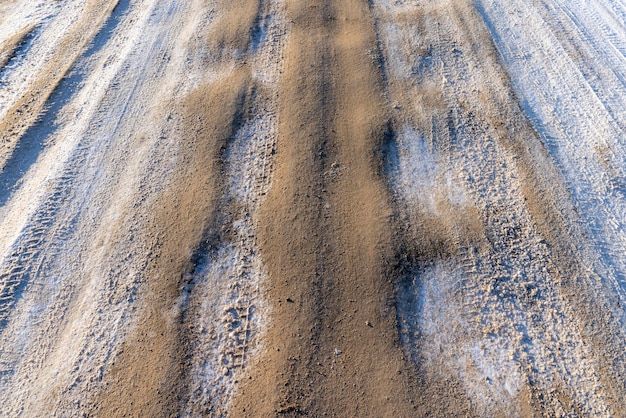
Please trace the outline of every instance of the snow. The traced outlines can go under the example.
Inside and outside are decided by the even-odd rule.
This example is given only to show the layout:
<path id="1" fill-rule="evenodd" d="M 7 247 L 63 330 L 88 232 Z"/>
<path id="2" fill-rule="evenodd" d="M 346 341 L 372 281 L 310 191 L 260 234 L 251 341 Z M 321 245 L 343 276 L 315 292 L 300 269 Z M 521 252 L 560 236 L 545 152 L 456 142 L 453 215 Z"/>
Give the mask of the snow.
<path id="1" fill-rule="evenodd" d="M 471 43 L 481 37 L 467 29 L 480 27 L 480 16 L 449 3 L 414 6 L 407 2 L 376 2 L 376 9 L 387 70 L 397 86 L 390 91 L 389 102 L 398 104 L 394 119 L 394 137 L 387 153 L 387 170 L 408 238 L 406 245 L 417 254 L 397 292 L 398 318 L 404 346 L 428 384 L 439 376 L 451 376 L 460 383 L 477 414 L 484 416 L 503 414 L 518 416 L 521 394 L 567 392 L 582 413 L 600 416 L 609 414 L 608 396 L 602 391 L 603 367 L 581 332 L 586 320 L 575 310 L 571 294 L 553 268 L 555 255 L 534 221 L 532 209 L 527 206 L 524 167 L 531 163 L 508 144 L 515 140 L 499 132 L 501 113 L 523 119 L 516 104 L 508 101 L 505 73 L 489 53 L 489 45 Z M 607 171 L 607 163 L 619 177 L 623 168 L 619 151 L 611 151 L 605 166 L 594 150 L 611 140 L 610 150 L 617 149 L 621 130 L 581 75 L 578 66 L 557 45 L 556 36 L 537 15 L 538 4 L 492 2 L 480 9 L 505 60 L 515 91 L 520 92 L 523 109 L 531 118 L 565 178 L 568 189 L 594 237 L 596 248 L 579 241 L 581 263 L 597 267 L 596 247 L 611 264 L 613 272 L 622 268 L 624 249 L 623 232 L 623 198 Z M 551 396 L 540 402 L 546 413 L 560 415 L 569 407 Z M 524 146 L 537 156 L 541 149 L 531 130 L 525 134 Z M 595 292 L 578 286 L 575 290 L 587 304 L 594 304 Z M 580 272 L 581 283 L 591 283 L 598 277 L 592 272 Z M 534 171 L 551 173 L 535 161 Z M 619 280 L 618 273 L 605 279 Z M 399 15 L 416 18 L 400 20 Z M 442 249 L 428 254 L 433 247 Z"/>
<path id="2" fill-rule="evenodd" d="M 600 254 L 606 273 L 600 273 L 604 279 L 615 283 L 615 290 L 624 301 L 626 286 L 626 183 L 626 161 L 624 151 L 624 129 L 626 125 L 626 28 L 623 23 L 626 10 L 621 2 L 603 1 L 547 1 L 536 4 L 520 1 L 504 3 L 480 0 L 476 2 L 492 35 L 502 59 L 511 75 L 511 81 L 527 114 L 565 179 L 581 218 L 582 225 L 594 241 L 594 250 Z"/>

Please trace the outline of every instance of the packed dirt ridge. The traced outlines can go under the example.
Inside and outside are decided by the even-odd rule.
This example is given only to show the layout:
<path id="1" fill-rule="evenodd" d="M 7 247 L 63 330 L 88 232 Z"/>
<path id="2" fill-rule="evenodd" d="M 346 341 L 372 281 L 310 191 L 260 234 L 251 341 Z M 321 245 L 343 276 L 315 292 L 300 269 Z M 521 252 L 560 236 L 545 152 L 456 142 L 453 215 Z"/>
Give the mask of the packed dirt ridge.
<path id="1" fill-rule="evenodd" d="M 626 148 L 626 5 L 619 1 L 365 0 L 132 0 L 48 1 L 0 0 L 0 416 L 193 417 L 447 417 L 626 416 Z"/>

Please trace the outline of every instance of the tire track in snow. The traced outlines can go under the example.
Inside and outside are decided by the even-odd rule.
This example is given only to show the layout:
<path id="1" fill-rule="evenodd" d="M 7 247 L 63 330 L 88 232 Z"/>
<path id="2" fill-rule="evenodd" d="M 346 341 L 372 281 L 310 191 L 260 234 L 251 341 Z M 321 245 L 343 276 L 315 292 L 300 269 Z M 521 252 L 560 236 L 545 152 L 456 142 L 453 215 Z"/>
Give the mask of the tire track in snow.
<path id="1" fill-rule="evenodd" d="M 85 43 L 60 54 L 59 48 L 84 22 L 85 2 L 15 2 L 23 7 L 0 5 L 0 40 L 15 34 L 7 15 L 24 28 L 37 24 L 32 36 L 0 74 L 8 88 L 0 91 L 0 114 L 9 110 L 44 75 L 45 57 L 59 57 L 68 70 L 36 110 L 13 125 L 15 142 L 1 152 L 0 237 L 0 415 L 250 415 L 250 405 L 276 415 L 335 411 L 339 404 L 346 415 L 398 415 L 413 410 L 408 374 L 394 344 L 385 268 L 387 211 L 371 169 L 376 138 L 386 136 L 388 173 L 398 206 L 395 216 L 405 236 L 401 265 L 408 272 L 397 293 L 398 319 L 403 341 L 418 371 L 417 413 L 440 415 L 621 415 L 624 386 L 622 299 L 608 292 L 619 288 L 622 254 L 620 206 L 615 200 L 623 186 L 622 116 L 623 4 L 607 1 L 587 14 L 585 2 L 510 2 L 497 11 L 522 6 L 516 17 L 490 24 L 501 53 L 520 64 L 549 62 L 550 52 L 510 46 L 517 29 L 501 22 L 539 25 L 570 59 L 576 83 L 561 109 L 588 121 L 589 102 L 601 117 L 598 138 L 571 151 L 567 142 L 586 129 L 574 124 L 550 130 L 557 113 L 532 107 L 548 103 L 539 98 L 523 102 L 567 181 L 563 180 L 520 112 L 470 2 L 369 1 L 379 32 L 378 50 L 370 50 L 369 17 L 357 0 L 336 2 L 121 0 L 107 23 L 84 32 Z M 286 164 L 294 164 L 273 194 L 278 225 L 259 225 L 259 205 L 271 188 L 278 125 L 289 128 Z M 294 276 L 276 268 L 268 293 L 280 297 L 264 302 L 259 287 L 266 279 L 257 235 L 263 227 L 266 237 L 285 238 L 282 250 L 271 259 L 275 266 L 292 256 Z M 378 113 L 377 63 L 383 71 L 393 120 L 383 136 L 385 112 Z M 299 30 L 289 58 L 283 54 L 288 27 Z M 180 103 L 194 93 L 197 106 L 186 121 Z M 544 82 L 540 64 L 522 83 Z M 284 320 L 268 340 L 265 330 L 272 317 Z M 241 399 L 233 400 L 242 381 L 254 377 Z M 289 80 L 280 81 L 283 59 L 291 64 Z M 572 190 L 581 218 L 572 210 L 568 188 Z M 253 370 L 257 353 L 270 354 Z M 589 63 L 598 48 L 604 52 L 595 65 Z M 291 97 L 278 109 L 278 92 Z M 294 243 L 311 252 L 293 255 Z M 92 29 L 100 33 L 87 48 Z M 596 228 L 595 242 L 584 237 Z M 279 313 L 269 314 L 269 301 Z"/>
<path id="2" fill-rule="evenodd" d="M 185 12 L 190 18 L 181 69 L 185 79 L 171 87 L 178 92 L 175 102 L 169 104 L 175 126 L 163 139 L 163 146 L 171 148 L 155 154 L 150 161 L 171 161 L 171 166 L 151 200 L 155 212 L 140 228 L 141 234 L 155 243 L 155 252 L 148 266 L 146 278 L 137 295 L 138 306 L 119 357 L 105 379 L 109 388 L 100 395 L 94 410 L 97 414 L 124 411 L 129 414 L 166 414 L 199 415 L 223 411 L 242 363 L 241 356 L 234 365 L 232 349 L 245 349 L 257 340 L 251 323 L 246 336 L 237 330 L 221 334 L 221 318 L 235 313 L 223 311 L 225 306 L 247 311 L 258 305 L 255 280 L 260 280 L 258 254 L 253 254 L 250 218 L 244 216 L 246 205 L 252 213 L 250 199 L 256 199 L 259 185 L 252 184 L 260 168 L 266 169 L 264 181 L 268 181 L 271 164 L 255 167 L 269 157 L 267 141 L 272 141 L 271 106 L 276 66 L 280 59 L 280 8 L 273 3 L 242 1 L 235 4 L 197 1 Z M 225 182 L 235 174 L 245 176 L 248 188 L 245 196 L 231 197 L 232 191 Z M 256 37 L 256 44 L 251 37 L 256 21 L 262 23 L 265 13 L 272 13 L 278 13 L 267 18 L 271 19 L 269 38 Z M 229 300 L 235 293 L 253 300 Z M 135 381 L 138 374 L 144 376 L 141 382 Z M 210 337 L 219 334 L 219 342 Z M 269 112 L 265 117 L 261 107 Z M 230 363 L 218 362 L 226 358 Z"/>
<path id="3" fill-rule="evenodd" d="M 2 77 L 2 73 L 5 69 L 14 60 L 24 53 L 27 48 L 29 43 L 35 35 L 37 25 L 31 24 L 19 30 L 10 37 L 0 43 L 0 80 Z"/>
<path id="4" fill-rule="evenodd" d="M 618 388 L 606 383 L 607 391 L 614 389 L 613 398 L 623 397 L 624 385 L 622 376 L 626 373 L 619 347 L 623 345 L 624 313 L 625 235 L 625 220 L 623 129 L 625 116 L 620 106 L 611 106 L 614 101 L 620 104 L 626 93 L 620 73 L 625 62 L 621 50 L 626 38 L 623 26 L 613 23 L 614 16 L 624 16 L 624 4 L 601 1 L 590 3 L 569 2 L 513 3 L 504 8 L 493 2 L 477 2 L 482 16 L 496 42 L 501 58 L 511 75 L 512 84 L 521 102 L 565 180 L 580 218 L 581 239 L 575 244 L 592 281 L 586 288 L 595 290 L 607 303 L 600 315 L 605 318 L 612 317 L 613 325 L 594 332 L 593 336 L 602 335 L 607 341 L 596 346 L 596 351 L 604 354 L 604 362 L 611 365 L 605 372 L 623 383 Z M 573 54 L 570 44 L 578 45 Z M 606 40 L 608 25 L 612 33 Z M 611 9 L 612 16 L 601 11 Z M 582 306 L 581 311 L 591 310 Z M 524 60 L 515 59 L 524 55 Z"/>
<path id="5" fill-rule="evenodd" d="M 510 72 L 514 87 L 524 107 L 566 180 L 582 219 L 582 225 L 594 246 L 592 252 L 599 253 L 601 260 L 595 262 L 595 273 L 613 286 L 623 305 L 625 296 L 624 285 L 626 266 L 626 259 L 623 254 L 626 243 L 624 212 L 626 213 L 624 187 L 626 176 L 623 168 L 626 161 L 621 138 L 626 118 L 621 109 L 626 93 L 623 78 L 619 73 L 624 62 L 624 55 L 611 50 L 611 44 L 621 44 L 626 37 L 623 33 L 607 47 L 604 41 L 606 22 L 600 21 L 597 10 L 573 2 L 566 4 L 546 2 L 544 6 L 517 3 L 506 6 L 519 11 L 514 13 L 488 2 L 479 2 L 483 15 L 489 26 L 504 62 Z M 576 53 L 571 52 L 570 44 L 578 44 Z M 529 25 L 537 28 L 531 31 L 524 29 Z M 529 59 L 521 60 L 514 58 L 521 56 Z"/>
<path id="6" fill-rule="evenodd" d="M 603 350 L 588 343 L 588 324 L 600 318 L 608 325 L 620 327 L 601 310 L 610 306 L 605 295 L 597 295 L 592 284 L 594 277 L 578 271 L 576 280 L 564 279 L 561 272 L 572 273 L 566 266 L 582 260 L 560 257 L 553 235 L 564 229 L 557 224 L 539 226 L 535 193 L 567 197 L 567 192 L 559 191 L 559 176 L 546 162 L 541 145 L 521 113 L 501 68 L 496 63 L 487 34 L 470 2 L 416 5 L 406 2 L 382 2 L 376 3 L 389 77 L 390 99 L 396 110 L 394 120 L 396 134 L 388 149 L 389 173 L 399 206 L 399 217 L 406 227 L 408 253 L 413 256 L 405 268 L 409 270 L 406 281 L 398 288 L 398 319 L 404 342 L 422 377 L 424 409 L 436 415 L 457 415 L 470 411 L 478 416 L 543 414 L 606 415 L 618 410 L 615 394 L 624 391 L 617 374 L 605 371 Z M 555 205 L 569 223 L 574 220 L 564 201 Z M 588 304 L 601 306 L 592 317 L 576 308 Z M 622 330 L 616 328 L 611 351 L 624 339 Z M 573 238 L 556 235 L 557 240 Z"/>
<path id="7" fill-rule="evenodd" d="M 244 120 L 224 152 L 225 191 L 220 207 L 231 208 L 221 223 L 222 232 L 212 238 L 211 249 L 203 249 L 196 255 L 199 264 L 187 278 L 188 282 L 181 296 L 181 309 L 185 309 L 185 324 L 190 328 L 191 356 L 188 396 L 182 410 L 185 416 L 209 415 L 214 416 L 226 416 L 238 381 L 243 378 L 251 356 L 258 351 L 262 332 L 269 317 L 265 303 L 261 298 L 260 286 L 266 278 L 257 240 L 258 223 L 257 214 L 260 203 L 270 188 L 273 169 L 273 159 L 277 129 L 276 88 L 281 70 L 286 32 L 283 1 L 261 1 L 259 7 L 248 50 L 245 55 L 255 85 L 246 103 Z"/>
<path id="8" fill-rule="evenodd" d="M 43 197 L 41 206 L 32 214 L 25 212 L 19 213 L 27 224 L 22 232 L 18 230 L 19 238 L 11 246 L 11 254 L 4 259 L 0 265 L 6 266 L 5 272 L 0 274 L 0 334 L 10 313 L 10 309 L 28 283 L 28 278 L 41 276 L 42 257 L 54 258 L 54 250 L 46 243 L 61 240 L 60 234 L 69 228 L 63 221 L 55 223 L 62 225 L 53 225 L 60 208 L 70 197 L 70 186 L 77 174 L 80 166 L 84 163 L 86 151 L 89 144 L 81 140 L 71 152 L 68 162 L 59 165 L 60 172 L 55 179 L 55 173 L 45 173 L 48 177 L 44 183 L 48 185 L 47 195 Z M 6 204 L 15 186 L 35 162 L 44 148 L 44 144 L 53 136 L 60 134 L 53 129 L 60 111 L 77 92 L 81 77 L 76 75 L 62 81 L 55 92 L 50 96 L 47 113 L 27 131 L 0 174 L 0 183 L 4 187 L 0 194 L 0 208 Z M 89 49 L 81 58 L 83 62 L 98 52 L 110 34 L 109 24 L 105 23 L 102 31 L 107 33 L 95 37 L 96 46 Z M 117 15 L 115 13 L 108 19 L 115 22 L 124 11 L 120 8 Z M 4 221 L 4 234 L 12 225 Z"/>
<path id="9" fill-rule="evenodd" d="M 87 92 L 80 90 L 84 70 L 77 70 L 77 74 L 62 81 L 57 90 L 50 98 L 47 113 L 27 131 L 0 174 L 0 182 L 4 187 L 0 194 L 0 206 L 3 212 L 8 214 L 3 223 L 3 237 L 10 237 L 10 231 L 14 229 L 17 239 L 12 244 L 10 240 L 2 243 L 11 246 L 6 251 L 12 251 L 1 263 L 8 271 L 0 275 L 3 296 L 0 308 L 0 333 L 10 312 L 10 308 L 28 282 L 28 278 L 42 276 L 41 263 L 37 261 L 39 256 L 54 257 L 54 250 L 47 243 L 61 240 L 59 234 L 71 227 L 71 219 L 57 219 L 61 206 L 71 198 L 73 181 L 86 161 L 92 138 L 82 138 L 95 109 L 83 108 L 84 114 L 75 119 L 72 124 L 56 132 L 55 125 L 59 123 L 60 114 L 69 101 L 87 93 L 96 104 L 101 105 L 97 98 L 102 96 L 106 82 L 102 82 L 100 89 L 92 89 Z M 94 45 L 85 52 L 80 60 L 84 66 L 93 56 L 98 55 L 128 6 L 128 0 L 124 7 L 118 8 L 103 27 L 101 34 L 94 37 Z M 41 188 L 31 187 L 33 183 L 44 184 L 48 186 L 39 197 L 39 207 L 33 205 L 36 200 L 24 193 L 18 193 L 18 200 L 25 201 L 31 208 L 18 210 L 11 204 L 5 207 L 16 185 L 33 193 L 41 193 Z M 30 174 L 29 169 L 38 159 L 46 144 L 53 142 L 53 138 L 63 138 L 58 147 L 49 146 L 52 150 L 47 159 L 57 160 Z M 21 184 L 22 177 L 27 175 L 28 179 Z M 29 209 L 34 207 L 36 211 L 29 213 Z"/>
<path id="10" fill-rule="evenodd" d="M 24 133 L 39 117 L 47 100 L 90 42 L 117 5 L 120 0 L 95 0 L 88 3 L 77 2 L 66 4 L 53 19 L 49 19 L 47 23 L 55 25 L 47 30 L 43 28 L 39 31 L 39 36 L 32 43 L 29 49 L 12 71 L 4 71 L 2 83 L 6 86 L 0 99 L 0 143 L 2 147 L 0 154 L 0 168 L 2 169 Z M 64 22 L 60 27 L 65 30 L 59 30 L 59 22 Z"/>
<path id="11" fill-rule="evenodd" d="M 49 134 L 54 138 L 4 209 L 9 216 L 3 221 L 18 233 L 17 243 L 28 241 L 45 257 L 45 269 L 27 277 L 29 284 L 15 309 L 3 341 L 1 362 L 10 372 L 6 386 L 14 389 L 0 392 L 11 395 L 10 399 L 0 398 L 3 413 L 25 410 L 44 415 L 53 410 L 72 415 L 83 413 L 101 389 L 103 375 L 110 365 L 129 326 L 129 317 L 136 291 L 139 273 L 145 270 L 146 254 L 141 247 L 141 240 L 110 242 L 116 234 L 109 226 L 119 224 L 127 205 L 136 207 L 146 196 L 138 196 L 138 202 L 129 202 L 129 191 L 136 188 L 137 171 L 145 170 L 141 145 L 136 153 L 129 155 L 127 150 L 134 135 L 142 135 L 139 122 L 153 110 L 145 103 L 153 98 L 156 84 L 169 67 L 168 51 L 175 50 L 175 42 L 185 42 L 170 33 L 182 30 L 183 21 L 177 19 L 178 7 L 172 2 L 125 2 L 131 11 L 121 8 L 77 65 L 76 74 L 84 83 L 68 84 L 67 104 L 52 108 L 51 120 L 57 119 L 59 129 Z M 29 241 L 34 227 L 46 226 L 50 222 L 44 237 L 35 242 Z M 60 200 L 47 197 L 48 189 L 31 185 L 49 184 Z M 29 267 L 37 264 L 37 259 L 14 261 Z M 33 376 L 49 385 L 33 385 Z M 91 236 L 99 237 L 95 243 L 84 240 Z M 143 214 L 139 212 L 130 219 L 135 222 Z M 109 201 L 116 201 L 114 207 L 109 208 Z M 33 136 L 46 132 L 44 128 Z"/>

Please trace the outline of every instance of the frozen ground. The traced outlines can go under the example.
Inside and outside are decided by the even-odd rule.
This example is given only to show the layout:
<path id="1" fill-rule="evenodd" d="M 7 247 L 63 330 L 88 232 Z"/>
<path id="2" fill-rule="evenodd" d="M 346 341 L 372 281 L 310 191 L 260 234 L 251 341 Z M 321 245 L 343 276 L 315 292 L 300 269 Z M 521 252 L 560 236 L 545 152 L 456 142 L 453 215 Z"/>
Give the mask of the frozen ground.
<path id="1" fill-rule="evenodd" d="M 333 0 L 303 4 L 294 0 L 132 0 L 46 1 L 0 0 L 0 416 L 262 416 L 241 406 L 264 403 L 274 415 L 294 416 L 358 410 L 362 416 L 430 414 L 434 416 L 623 416 L 626 393 L 626 150 L 626 4 L 616 0 L 571 1 Z M 344 348 L 370 346 L 388 334 L 398 357 L 376 358 L 383 369 L 406 357 L 406 367 L 391 372 L 408 384 L 371 374 L 370 360 Z M 289 245 L 277 253 L 269 240 L 283 233 Z M 247 394 L 270 393 L 257 401 L 236 399 L 242 386 Z M 294 296 L 306 280 L 311 280 L 311 295 Z M 372 179 L 388 188 L 381 201 L 376 184 L 363 184 Z M 372 288 L 381 293 L 360 298 L 359 290 Z M 361 138 L 374 138 L 374 153 Z M 402 388 L 403 393 L 384 393 L 386 388 Z M 356 317 L 364 330 L 351 328 Z"/>

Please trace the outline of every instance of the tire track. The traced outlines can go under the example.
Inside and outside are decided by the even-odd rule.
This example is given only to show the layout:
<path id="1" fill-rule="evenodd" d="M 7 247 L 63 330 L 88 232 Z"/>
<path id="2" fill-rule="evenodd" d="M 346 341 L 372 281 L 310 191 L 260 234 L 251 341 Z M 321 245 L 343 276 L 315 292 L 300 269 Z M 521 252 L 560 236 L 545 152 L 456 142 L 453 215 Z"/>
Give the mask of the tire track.
<path id="1" fill-rule="evenodd" d="M 69 185 L 76 172 L 70 169 L 63 173 L 58 184 L 53 187 L 50 196 L 30 220 L 32 226 L 27 229 L 13 247 L 10 255 L 1 262 L 4 271 L 0 272 L 0 335 L 4 329 L 11 313 L 12 308 L 17 300 L 21 298 L 24 290 L 28 284 L 31 277 L 40 277 L 43 272 L 42 267 L 46 259 L 53 258 L 56 250 L 46 243 L 61 240 L 62 236 L 68 233 L 69 225 L 54 225 L 55 218 L 61 206 L 70 198 Z"/>
<path id="2" fill-rule="evenodd" d="M 390 99 L 395 105 L 394 119 L 395 137 L 389 144 L 387 168 L 398 204 L 398 216 L 404 226 L 407 279 L 398 289 L 398 321 L 405 345 L 422 379 L 418 388 L 425 413 L 441 416 L 464 414 L 530 416 L 537 413 L 552 415 L 607 415 L 620 410 L 617 393 L 623 390 L 618 377 L 621 365 L 607 373 L 603 366 L 607 359 L 603 344 L 610 345 L 613 354 L 624 338 L 617 318 L 611 315 L 611 297 L 597 293 L 593 276 L 584 271 L 586 256 L 577 253 L 570 234 L 581 237 L 565 186 L 517 104 L 508 81 L 493 54 L 487 32 L 480 29 L 480 20 L 470 2 L 416 5 L 376 3 L 389 71 Z M 610 330 L 590 345 L 587 327 L 598 319 Z M 545 223 L 545 210 L 554 210 L 549 223 Z M 594 313 L 577 309 L 582 306 L 595 306 Z"/>
<path id="3" fill-rule="evenodd" d="M 180 10 L 169 2 L 148 2 L 133 4 L 125 2 L 130 11 L 121 9 L 77 64 L 76 76 L 85 81 L 80 88 L 60 93 L 69 95 L 66 106 L 60 106 L 57 117 L 62 123 L 55 135 L 59 138 L 50 145 L 25 179 L 25 183 L 4 208 L 14 219 L 19 206 L 47 208 L 52 201 L 56 210 L 48 230 L 56 231 L 66 224 L 71 227 L 63 235 L 48 233 L 41 242 L 32 244 L 45 249 L 45 269 L 28 277 L 30 283 L 16 308 L 3 342 L 2 363 L 12 370 L 5 385 L 14 389 L 2 392 L 11 398 L 0 397 L 1 411 L 9 415 L 25 410 L 35 415 L 63 414 L 78 415 L 90 410 L 91 403 L 102 389 L 102 379 L 116 356 L 123 338 L 132 325 L 131 314 L 141 276 L 134 272 L 144 272 L 148 263 L 141 239 L 121 240 L 111 226 L 123 224 L 120 219 L 127 211 L 126 207 L 140 208 L 136 203 L 146 201 L 146 190 L 133 201 L 129 192 L 137 187 L 137 174 L 149 179 L 144 170 L 154 175 L 163 169 L 148 169 L 142 157 L 149 148 L 147 141 L 135 143 L 135 135 L 141 137 L 140 121 L 153 112 L 149 102 L 163 97 L 154 93 L 155 79 L 165 78 L 165 70 L 172 71 L 165 50 L 174 50 L 176 42 L 185 42 L 169 32 L 181 30 L 184 22 L 177 14 Z M 62 189 L 60 202 L 36 195 L 43 190 L 28 183 L 42 181 L 56 191 Z M 31 225 L 48 224 L 27 213 L 23 220 L 28 227 L 18 230 L 21 239 L 30 235 Z M 137 221 L 145 214 L 139 209 L 124 225 L 137 232 Z M 97 238 L 92 242 L 84 240 L 86 236 Z M 37 376 L 38 384 L 34 384 L 31 376 Z M 129 148 L 138 151 L 129 156 Z M 16 228 L 19 224 L 4 220 Z M 52 168 L 47 159 L 54 161 Z"/>
<path id="4" fill-rule="evenodd" d="M 89 145 L 83 142 L 79 144 L 60 175 L 55 179 L 50 179 L 48 183 L 52 188 L 40 207 L 29 219 L 29 225 L 13 245 L 12 252 L 0 265 L 6 266 L 5 272 L 0 274 L 0 333 L 4 327 L 12 306 L 27 285 L 29 277 L 40 277 L 42 261 L 37 260 L 39 255 L 44 254 L 49 258 L 54 258 L 54 251 L 46 247 L 46 243 L 60 240 L 64 230 L 67 232 L 68 226 L 53 226 L 61 231 L 50 231 L 61 207 L 71 196 L 70 190 L 72 181 L 77 175 L 79 167 L 84 163 L 86 151 Z M 80 81 L 80 74 L 61 82 L 58 87 L 58 93 L 53 94 L 49 100 L 48 110 L 41 122 L 31 127 L 0 174 L 0 182 L 4 187 L 0 195 L 0 207 L 6 203 L 14 186 L 19 182 L 20 176 L 25 174 L 38 157 L 47 138 L 55 134 L 47 127 L 53 125 L 60 111 L 77 92 Z M 95 46 L 84 53 L 81 59 L 84 61 L 97 54 L 112 30 L 113 24 L 105 23 L 103 31 L 107 32 L 104 36 L 96 35 Z M 120 18 L 114 13 L 108 18 L 112 22 Z M 125 10 L 118 9 L 120 15 Z"/>
<path id="5" fill-rule="evenodd" d="M 246 101 L 243 122 L 224 151 L 225 192 L 219 207 L 230 208 L 219 223 L 221 231 L 211 238 L 210 249 L 197 250 L 198 261 L 181 298 L 181 303 L 184 307 L 185 323 L 189 329 L 191 363 L 189 368 L 188 399 L 182 409 L 186 416 L 206 415 L 227 416 L 230 400 L 253 355 L 259 350 L 260 338 L 269 318 L 260 290 L 260 284 L 266 280 L 257 239 L 259 205 L 271 186 L 275 141 L 277 134 L 276 86 L 281 67 L 286 29 L 282 2 L 265 1 L 260 3 L 245 61 L 250 67 L 254 84 Z"/>
<path id="6" fill-rule="evenodd" d="M 612 91 L 608 97 L 601 91 L 593 92 L 600 82 L 585 78 L 585 67 L 597 58 L 584 58 L 585 63 L 579 64 L 568 56 L 558 37 L 550 31 L 548 22 L 559 19 L 559 15 L 542 17 L 538 8 L 517 5 L 520 15 L 507 15 L 501 10 L 488 3 L 480 3 L 483 16 L 499 46 L 503 61 L 513 76 L 514 87 L 521 99 L 524 108 L 567 182 L 585 229 L 595 248 L 591 252 L 599 253 L 600 261 L 594 262 L 597 274 L 623 299 L 624 259 L 622 255 L 625 240 L 621 226 L 624 200 L 622 183 L 624 179 L 623 166 L 624 157 L 619 140 L 622 130 L 615 119 L 624 120 L 620 112 L 611 112 L 610 100 L 622 91 L 619 80 L 615 83 L 610 83 L 614 76 L 607 77 L 604 90 Z M 542 28 L 547 35 L 539 39 L 526 32 L 520 32 L 520 19 Z M 517 56 L 526 55 L 524 50 L 531 47 L 535 50 L 530 61 L 522 66 L 520 62 L 511 59 L 513 50 Z M 550 59 L 551 51 L 563 51 L 559 63 Z M 581 39 L 580 43 L 585 48 L 604 48 L 599 44 L 586 45 L 589 40 Z M 510 33 L 502 32 L 501 25 L 507 19 Z M 604 74 L 607 70 L 597 65 L 593 73 Z M 513 40 L 516 33 L 526 40 L 522 43 Z M 536 63 L 544 58 L 546 63 L 540 70 Z M 606 63 L 610 70 L 616 63 Z M 575 37 L 576 27 L 573 34 L 566 37 Z"/>
<path id="7" fill-rule="evenodd" d="M 0 80 L 2 80 L 2 73 L 5 69 L 5 67 L 9 66 L 13 60 L 24 53 L 24 51 L 28 49 L 28 44 L 36 34 L 37 25 L 32 24 L 26 26 L 18 31 L 6 40 L 0 43 Z"/>
<path id="8" fill-rule="evenodd" d="M 621 134 L 623 126 L 624 3 L 609 0 L 512 2 L 498 5 L 488 1 L 323 0 L 305 3 L 294 0 L 146 0 L 39 2 L 0 2 L 0 335 L 0 415 L 13 416 L 416 416 L 622 416 L 626 385 L 622 225 L 620 213 L 626 188 Z M 511 71 L 511 79 L 497 62 L 496 51 Z"/>
<path id="9" fill-rule="evenodd" d="M 0 110 L 0 141 L 3 145 L 3 149 L 0 155 L 0 169 L 4 169 L 5 164 L 24 133 L 37 119 L 42 111 L 47 100 L 63 79 L 98 31 L 103 23 L 111 14 L 120 0 L 99 0 L 86 4 L 82 10 L 83 15 L 73 25 L 69 26 L 69 31 L 54 45 L 55 52 L 47 54 L 48 62 L 36 73 L 38 78 L 24 77 L 27 82 L 15 83 L 18 87 L 12 96 Z M 71 6 L 66 9 L 72 10 Z"/>
<path id="10" fill-rule="evenodd" d="M 190 41 L 184 45 L 189 52 L 181 57 L 187 79 L 175 88 L 180 92 L 170 108 L 175 127 L 166 140 L 173 147 L 160 157 L 173 160 L 164 187 L 156 192 L 150 202 L 155 212 L 139 228 L 155 249 L 145 273 L 146 278 L 138 293 L 139 306 L 134 321 L 135 327 L 126 337 L 120 355 L 106 377 L 108 388 L 98 398 L 94 410 L 96 414 L 121 413 L 136 414 L 205 414 L 212 408 L 223 408 L 212 398 L 233 381 L 214 380 L 216 376 L 222 376 L 222 366 L 210 361 L 216 353 L 214 341 L 206 335 L 215 331 L 223 312 L 214 294 L 215 287 L 226 286 L 225 279 L 230 276 L 239 281 L 249 280 L 244 264 L 233 270 L 221 270 L 220 263 L 240 260 L 249 250 L 245 248 L 240 252 L 230 251 L 241 246 L 232 232 L 233 245 L 226 248 L 227 256 L 214 258 L 215 247 L 220 245 L 221 215 L 217 209 L 226 190 L 223 177 L 229 176 L 226 155 L 230 143 L 251 116 L 254 91 L 260 89 L 252 79 L 250 64 L 257 58 L 247 55 L 252 29 L 259 5 L 255 2 L 243 1 L 236 4 L 207 3 L 199 1 L 191 4 L 188 12 L 193 25 L 187 33 Z M 245 342 L 245 335 L 236 332 L 226 337 L 226 343 Z M 215 284 L 210 274 L 212 267 L 221 271 Z M 208 279 L 204 277 L 204 266 L 193 267 L 204 260 L 207 265 Z M 218 383 L 217 387 L 208 386 L 207 381 Z M 144 378 L 138 382 L 135 375 L 140 375 Z M 216 300 L 217 307 L 209 303 Z M 238 368 L 231 365 L 233 373 Z"/>
<path id="11" fill-rule="evenodd" d="M 392 274 L 385 268 L 390 231 L 385 219 L 386 196 L 377 172 L 377 148 L 385 130 L 381 83 L 377 67 L 378 61 L 367 52 L 377 45 L 366 3 L 350 1 L 326 1 L 303 4 L 287 1 L 287 20 L 291 22 L 285 53 L 285 70 L 279 89 L 279 133 L 273 186 L 261 208 L 259 242 L 268 270 L 267 299 L 271 304 L 272 320 L 264 338 L 267 345 L 255 362 L 250 377 L 240 388 L 230 410 L 231 415 L 290 416 L 335 414 L 337 410 L 348 416 L 410 416 L 414 411 L 408 383 L 410 376 L 396 344 L 390 283 L 384 279 Z"/>
<path id="12" fill-rule="evenodd" d="M 79 171 L 84 164 L 91 144 L 88 139 L 82 139 L 69 149 L 69 159 L 58 165 L 60 172 L 55 178 L 55 173 L 45 172 L 47 178 L 41 182 L 49 187 L 41 201 L 41 205 L 32 215 L 21 213 L 25 229 L 17 231 L 19 237 L 11 246 L 11 254 L 4 259 L 0 265 L 4 266 L 5 272 L 0 274 L 0 333 L 5 325 L 15 300 L 19 299 L 30 277 L 41 277 L 41 263 L 37 257 L 42 254 L 54 259 L 54 251 L 46 245 L 61 240 L 63 234 L 70 233 L 68 225 L 63 225 L 64 221 L 71 225 L 71 220 L 58 219 L 60 209 L 72 196 L 73 183 Z M 68 134 L 67 130 L 59 132 L 50 129 L 58 119 L 60 112 L 79 92 L 83 76 L 79 69 L 77 74 L 61 82 L 57 91 L 50 96 L 47 113 L 40 122 L 30 127 L 0 174 L 0 182 L 4 187 L 0 195 L 0 206 L 5 206 L 14 188 L 35 162 L 51 137 Z M 128 0 L 126 5 L 118 9 L 103 26 L 101 34 L 95 36 L 93 46 L 83 54 L 79 61 L 86 62 L 99 53 L 128 7 Z M 6 226 L 5 234 L 12 224 L 10 221 Z"/>

